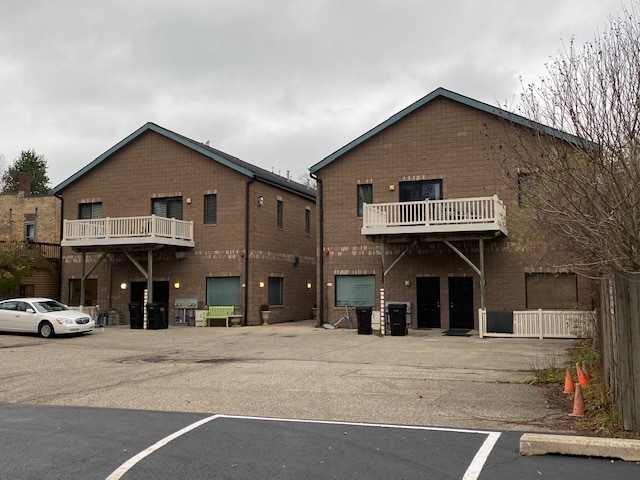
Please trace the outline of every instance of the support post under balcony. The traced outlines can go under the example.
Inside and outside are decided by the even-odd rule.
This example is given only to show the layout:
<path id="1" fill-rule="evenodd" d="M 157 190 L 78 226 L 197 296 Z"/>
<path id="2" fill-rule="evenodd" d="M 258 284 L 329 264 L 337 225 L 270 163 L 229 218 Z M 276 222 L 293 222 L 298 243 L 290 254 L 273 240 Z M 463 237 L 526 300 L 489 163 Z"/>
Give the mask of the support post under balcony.
<path id="1" fill-rule="evenodd" d="M 412 248 L 419 242 L 415 241 L 409 245 L 393 262 L 388 268 L 384 269 L 383 277 L 385 277 L 389 273 L 408 251 L 412 249 Z M 384 243 L 382 243 L 383 265 L 384 268 Z"/>

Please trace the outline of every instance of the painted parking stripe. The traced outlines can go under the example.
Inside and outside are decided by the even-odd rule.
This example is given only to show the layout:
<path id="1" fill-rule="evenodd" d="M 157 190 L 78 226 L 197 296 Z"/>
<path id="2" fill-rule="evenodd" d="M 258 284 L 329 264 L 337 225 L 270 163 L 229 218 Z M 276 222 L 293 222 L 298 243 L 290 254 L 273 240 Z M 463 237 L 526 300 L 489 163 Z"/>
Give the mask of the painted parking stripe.
<path id="1" fill-rule="evenodd" d="M 287 423 L 300 423 L 334 425 L 345 425 L 361 427 L 386 428 L 410 430 L 416 430 L 472 434 L 486 435 L 487 437 L 473 459 L 462 478 L 464 480 L 477 480 L 488 457 L 493 449 L 501 434 L 500 432 L 479 430 L 416 426 L 349 422 L 291 419 L 264 417 L 228 415 L 214 415 L 198 421 L 162 439 L 133 457 L 123 464 L 106 478 L 106 480 L 118 480 L 142 460 L 157 450 L 183 435 L 211 421 L 219 418 L 230 419 L 265 421 Z"/>
<path id="2" fill-rule="evenodd" d="M 472 462 L 463 476 L 463 480 L 476 480 L 479 476 L 485 463 L 499 438 L 501 434 L 498 432 L 490 432 L 483 444 L 476 454 Z"/>
<path id="3" fill-rule="evenodd" d="M 214 415 L 196 422 L 162 439 L 133 457 L 123 464 L 106 478 L 106 480 L 118 480 L 144 458 L 166 445 L 175 439 L 219 417 L 218 415 Z"/>

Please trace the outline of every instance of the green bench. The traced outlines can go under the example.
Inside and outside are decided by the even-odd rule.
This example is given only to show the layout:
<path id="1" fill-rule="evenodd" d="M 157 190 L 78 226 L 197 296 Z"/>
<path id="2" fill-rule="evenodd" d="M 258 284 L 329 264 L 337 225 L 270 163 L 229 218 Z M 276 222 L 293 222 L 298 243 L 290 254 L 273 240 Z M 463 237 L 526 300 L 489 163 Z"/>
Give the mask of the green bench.
<path id="1" fill-rule="evenodd" d="M 210 326 L 210 320 L 224 320 L 226 327 L 229 327 L 229 317 L 233 316 L 234 310 L 234 306 L 210 306 L 206 315 L 203 322 L 203 326 Z"/>

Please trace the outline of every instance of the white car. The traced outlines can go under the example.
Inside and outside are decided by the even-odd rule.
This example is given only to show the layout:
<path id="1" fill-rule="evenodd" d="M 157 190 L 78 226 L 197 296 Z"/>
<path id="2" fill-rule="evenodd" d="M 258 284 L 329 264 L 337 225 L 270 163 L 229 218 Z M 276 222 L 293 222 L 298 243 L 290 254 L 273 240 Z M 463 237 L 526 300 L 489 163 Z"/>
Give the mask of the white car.
<path id="1" fill-rule="evenodd" d="M 19 298 L 0 301 L 0 331 L 37 333 L 45 339 L 60 334 L 77 334 L 91 332 L 95 327 L 95 323 L 88 314 L 73 310 L 55 300 L 44 298 Z"/>

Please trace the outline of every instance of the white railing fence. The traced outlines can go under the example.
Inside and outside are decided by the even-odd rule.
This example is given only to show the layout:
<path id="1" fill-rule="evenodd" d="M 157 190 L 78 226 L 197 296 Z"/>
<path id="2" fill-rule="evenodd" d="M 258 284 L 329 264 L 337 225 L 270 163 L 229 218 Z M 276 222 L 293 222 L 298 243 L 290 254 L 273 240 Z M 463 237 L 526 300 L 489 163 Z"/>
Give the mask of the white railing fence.
<path id="1" fill-rule="evenodd" d="M 504 221 L 505 209 L 503 202 L 495 195 L 491 197 L 483 197 L 447 200 L 427 200 L 423 201 L 363 204 L 363 227 L 430 225 L 452 225 L 482 223 L 499 223 Z"/>
<path id="2" fill-rule="evenodd" d="M 479 309 L 479 337 L 503 337 L 542 338 L 587 338 L 593 336 L 596 316 L 596 311 L 554 310 L 533 310 L 506 312 L 489 312 L 485 309 Z M 494 320 L 498 315 L 501 320 Z"/>
<path id="3" fill-rule="evenodd" d="M 149 237 L 160 237 L 193 240 L 193 222 L 151 215 L 151 216 L 109 218 L 78 220 L 64 220 L 63 235 L 63 240 L 99 239 L 104 238 Z"/>

